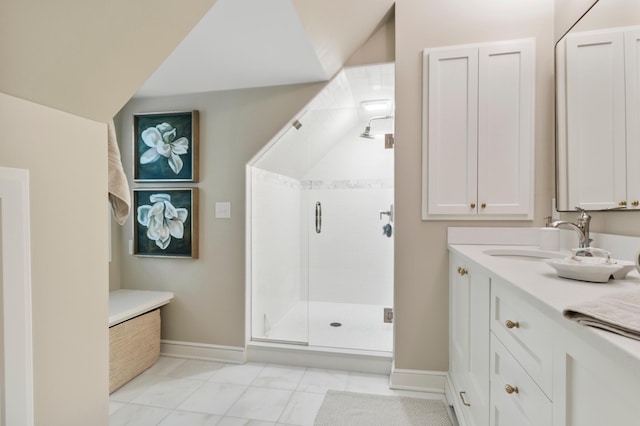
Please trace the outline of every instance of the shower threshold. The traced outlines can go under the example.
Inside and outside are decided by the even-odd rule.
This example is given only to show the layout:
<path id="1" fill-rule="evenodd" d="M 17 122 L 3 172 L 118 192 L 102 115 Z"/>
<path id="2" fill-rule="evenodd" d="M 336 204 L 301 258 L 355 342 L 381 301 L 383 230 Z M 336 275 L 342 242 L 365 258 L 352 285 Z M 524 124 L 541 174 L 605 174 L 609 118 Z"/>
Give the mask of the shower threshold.
<path id="1" fill-rule="evenodd" d="M 312 368 L 349 371 L 365 373 L 390 374 L 393 360 L 392 352 L 312 346 L 262 341 L 252 341 L 247 344 L 247 361 L 252 362 L 280 364 Z"/>

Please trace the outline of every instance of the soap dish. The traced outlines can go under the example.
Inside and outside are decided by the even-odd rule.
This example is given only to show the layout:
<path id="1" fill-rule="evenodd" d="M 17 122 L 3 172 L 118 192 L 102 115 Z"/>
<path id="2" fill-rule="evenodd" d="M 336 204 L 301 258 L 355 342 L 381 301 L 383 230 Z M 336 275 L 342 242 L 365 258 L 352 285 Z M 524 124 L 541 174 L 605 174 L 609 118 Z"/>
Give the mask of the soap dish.
<path id="1" fill-rule="evenodd" d="M 607 283 L 612 276 L 615 279 L 624 279 L 628 273 L 635 267 L 635 263 L 621 260 L 613 260 L 609 258 L 593 257 L 577 257 L 576 256 L 559 259 L 545 259 L 544 261 L 551 265 L 556 271 L 559 277 L 583 281 L 602 283 Z"/>

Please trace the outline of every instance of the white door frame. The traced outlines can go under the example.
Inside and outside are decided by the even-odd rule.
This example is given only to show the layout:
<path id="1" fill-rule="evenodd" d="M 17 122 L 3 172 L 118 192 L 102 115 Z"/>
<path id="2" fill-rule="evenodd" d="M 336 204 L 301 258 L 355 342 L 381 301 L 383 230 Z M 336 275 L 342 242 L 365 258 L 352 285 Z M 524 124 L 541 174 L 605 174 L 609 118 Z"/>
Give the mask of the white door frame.
<path id="1" fill-rule="evenodd" d="M 0 167 L 0 244 L 1 266 L 2 304 L 0 311 L 2 317 L 3 355 L 1 390 L 0 415 L 0 424 L 34 426 L 33 381 L 32 307 L 31 291 L 30 223 L 29 200 L 29 175 L 27 170 Z"/>

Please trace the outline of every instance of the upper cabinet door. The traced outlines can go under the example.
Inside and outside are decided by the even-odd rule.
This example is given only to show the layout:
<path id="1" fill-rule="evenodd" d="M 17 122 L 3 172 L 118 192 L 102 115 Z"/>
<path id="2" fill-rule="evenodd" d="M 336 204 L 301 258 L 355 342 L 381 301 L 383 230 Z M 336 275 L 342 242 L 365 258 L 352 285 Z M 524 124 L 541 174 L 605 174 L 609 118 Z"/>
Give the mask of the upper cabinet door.
<path id="1" fill-rule="evenodd" d="M 477 134 L 478 52 L 477 48 L 438 48 L 425 51 L 424 59 L 425 77 L 424 85 L 425 91 L 425 112 L 427 127 L 425 131 L 428 142 L 428 159 L 426 167 L 428 171 L 428 215 L 475 215 L 477 210 Z"/>
<path id="2" fill-rule="evenodd" d="M 627 170 L 627 208 L 634 209 L 640 208 L 640 108 L 640 29 L 625 32 L 625 65 L 626 101 L 626 110 Z"/>
<path id="3" fill-rule="evenodd" d="M 531 212 L 533 203 L 534 116 L 535 82 L 535 41 L 531 39 L 522 40 L 484 45 L 479 48 L 478 179 L 478 200 L 480 204 L 479 215 L 526 215 Z"/>
<path id="4" fill-rule="evenodd" d="M 535 39 L 525 39 L 512 41 L 429 49 L 424 51 L 423 110 L 423 214 L 423 219 L 489 219 L 520 220 L 533 218 L 533 187 L 535 72 Z"/>
<path id="5" fill-rule="evenodd" d="M 566 40 L 566 64 L 567 144 L 569 195 L 569 205 L 591 210 L 608 209 L 623 206 L 626 201 L 625 105 L 625 90 L 624 39 L 622 31 L 615 32 L 595 32 L 568 36 Z"/>

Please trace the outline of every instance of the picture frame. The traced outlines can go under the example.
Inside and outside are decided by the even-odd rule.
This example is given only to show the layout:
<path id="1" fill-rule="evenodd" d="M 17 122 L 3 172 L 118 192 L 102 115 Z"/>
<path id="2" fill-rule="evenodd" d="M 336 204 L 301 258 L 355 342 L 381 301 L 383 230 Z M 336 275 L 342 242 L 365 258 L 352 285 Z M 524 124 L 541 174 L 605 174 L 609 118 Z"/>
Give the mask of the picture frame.
<path id="1" fill-rule="evenodd" d="M 197 110 L 186 111 L 135 114 L 133 117 L 134 181 L 139 182 L 197 182 L 199 178 L 199 114 Z"/>
<path id="2" fill-rule="evenodd" d="M 150 257 L 181 258 L 198 259 L 198 188 L 146 188 L 133 190 L 133 210 L 134 214 L 133 223 L 133 254 L 137 256 Z"/>

